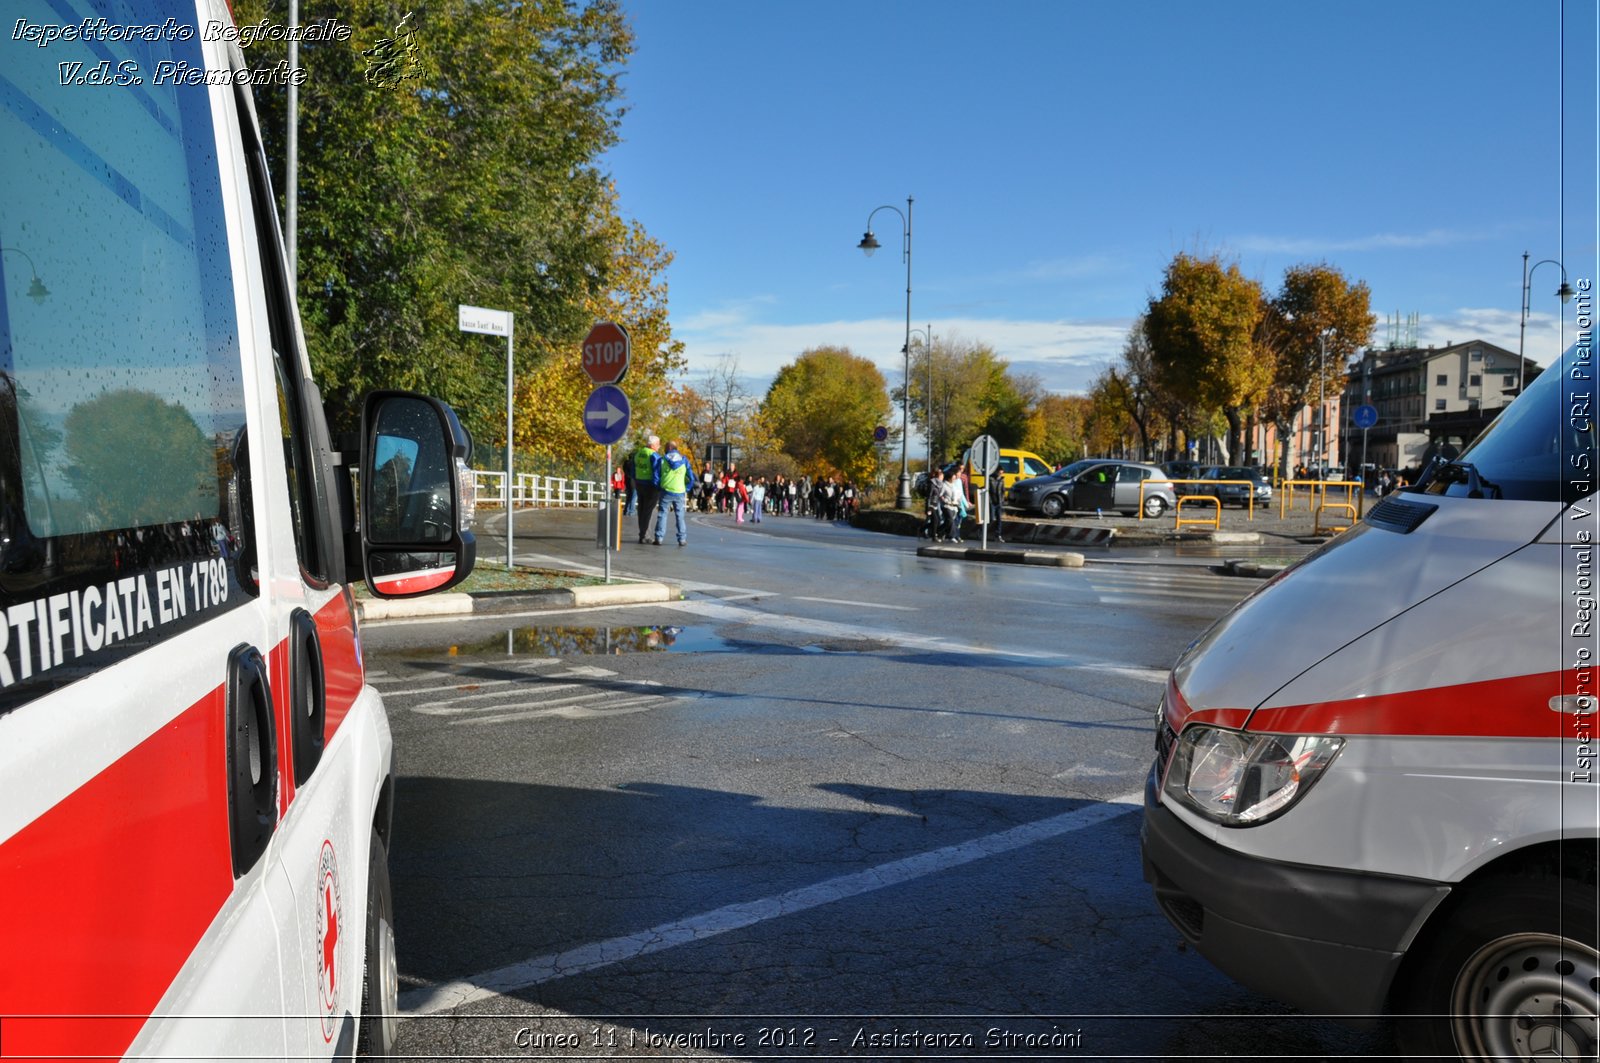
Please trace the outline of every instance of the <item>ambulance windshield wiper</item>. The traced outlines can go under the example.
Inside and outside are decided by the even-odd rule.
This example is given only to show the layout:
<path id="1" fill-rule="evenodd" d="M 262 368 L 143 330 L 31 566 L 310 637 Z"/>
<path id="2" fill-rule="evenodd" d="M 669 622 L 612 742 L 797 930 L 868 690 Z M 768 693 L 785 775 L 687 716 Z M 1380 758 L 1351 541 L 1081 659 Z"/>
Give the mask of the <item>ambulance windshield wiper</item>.
<path id="1" fill-rule="evenodd" d="M 1441 479 L 1465 484 L 1467 488 L 1466 497 L 1473 498 L 1490 498 L 1499 499 L 1503 497 L 1502 491 L 1498 485 L 1481 477 L 1476 467 L 1471 463 L 1453 459 L 1441 470 Z"/>

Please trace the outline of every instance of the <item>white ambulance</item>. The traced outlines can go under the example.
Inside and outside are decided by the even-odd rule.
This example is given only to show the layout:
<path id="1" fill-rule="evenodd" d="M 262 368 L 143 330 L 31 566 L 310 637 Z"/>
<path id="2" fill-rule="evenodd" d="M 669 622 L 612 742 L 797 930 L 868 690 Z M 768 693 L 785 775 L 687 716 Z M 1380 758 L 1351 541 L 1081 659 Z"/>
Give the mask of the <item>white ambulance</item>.
<path id="1" fill-rule="evenodd" d="M 231 18 L 222 3 L 12 0 L 0 38 L 0 1058 L 303 1059 L 389 1052 L 394 1040 L 397 991 L 387 863 L 393 788 L 392 741 L 379 696 L 365 682 L 348 571 L 403 594 L 442 588 L 471 571 L 474 547 L 463 479 L 469 443 L 449 408 L 429 398 L 394 392 L 370 396 L 361 438 L 335 453 L 303 348 L 257 127 L 239 49 L 206 29 Z M 361 470 L 359 507 L 350 490 L 352 468 Z"/>
<path id="2" fill-rule="evenodd" d="M 1580 283 L 1578 345 L 1532 384 L 1466 452 L 1413 489 L 1384 499 L 1359 524 L 1254 592 L 1186 651 L 1173 670 L 1158 718 L 1157 757 L 1148 783 L 1142 835 L 1145 873 L 1166 916 L 1203 955 L 1245 985 L 1309 1011 L 1355 1018 L 1392 1014 L 1401 1045 L 1411 1057 L 1594 1060 L 1600 1004 L 1596 871 L 1600 797 L 1596 774 L 1595 626 L 1596 450 L 1592 299 L 1588 281 Z"/>

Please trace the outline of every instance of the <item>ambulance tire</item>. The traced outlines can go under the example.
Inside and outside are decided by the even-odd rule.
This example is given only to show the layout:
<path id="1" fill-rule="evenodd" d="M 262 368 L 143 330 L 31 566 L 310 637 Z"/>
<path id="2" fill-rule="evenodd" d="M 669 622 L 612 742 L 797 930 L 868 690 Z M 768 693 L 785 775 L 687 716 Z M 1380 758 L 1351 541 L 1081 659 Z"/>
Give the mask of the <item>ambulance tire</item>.
<path id="1" fill-rule="evenodd" d="M 1597 903 L 1595 883 L 1545 872 L 1495 878 L 1478 886 L 1428 932 L 1421 954 L 1412 957 L 1396 999 L 1395 1037 L 1406 1058 L 1532 1059 L 1534 1050 L 1566 1049 L 1552 1058 L 1577 1058 L 1595 1048 L 1592 1040 L 1600 986 L 1600 943 L 1596 942 Z"/>
<path id="2" fill-rule="evenodd" d="M 393 905 L 386 850 L 375 832 L 370 843 L 368 886 L 366 905 L 366 947 L 363 973 L 361 1006 L 357 1042 L 357 1056 L 364 1058 L 380 1058 L 394 1055 L 398 1026 L 398 975 L 393 926 Z"/>

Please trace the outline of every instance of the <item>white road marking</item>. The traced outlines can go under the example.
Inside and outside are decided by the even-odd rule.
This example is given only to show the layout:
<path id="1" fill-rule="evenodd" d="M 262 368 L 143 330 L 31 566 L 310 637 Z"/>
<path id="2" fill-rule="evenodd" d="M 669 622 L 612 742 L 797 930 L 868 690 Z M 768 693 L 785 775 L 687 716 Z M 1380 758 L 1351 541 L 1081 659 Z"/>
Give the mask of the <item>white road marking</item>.
<path id="1" fill-rule="evenodd" d="M 849 639 L 891 644 L 930 652 L 954 652 L 1031 659 L 1059 660 L 1066 667 L 1075 663 L 1072 657 L 1051 652 L 1035 652 L 958 642 L 942 638 L 888 630 L 876 627 L 820 620 L 787 614 L 776 614 L 717 600 L 690 600 L 663 604 L 659 606 L 731 623 L 739 623 L 791 633 L 803 633 L 824 638 Z"/>
<path id="2" fill-rule="evenodd" d="M 799 596 L 791 596 L 793 600 L 813 602 L 846 606 L 854 608 L 863 608 L 917 612 L 921 610 L 916 607 L 909 607 L 879 603 L 839 600 L 819 597 Z"/>
<path id="3" fill-rule="evenodd" d="M 539 956 L 453 982 L 404 992 L 400 1000 L 402 1015 L 426 1015 L 450 1010 L 500 994 L 509 994 L 548 982 L 593 971 L 686 944 L 700 942 L 719 935 L 903 883 L 1097 825 L 1142 805 L 1143 792 L 1137 792 L 926 853 L 918 854 L 758 900 L 737 903 L 638 932 Z"/>

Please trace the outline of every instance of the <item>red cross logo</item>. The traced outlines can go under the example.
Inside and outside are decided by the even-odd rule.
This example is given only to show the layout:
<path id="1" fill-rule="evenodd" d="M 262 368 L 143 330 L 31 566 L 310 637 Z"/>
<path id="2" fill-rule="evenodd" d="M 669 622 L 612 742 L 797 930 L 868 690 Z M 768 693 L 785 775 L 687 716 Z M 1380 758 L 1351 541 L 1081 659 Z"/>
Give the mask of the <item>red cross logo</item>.
<path id="1" fill-rule="evenodd" d="M 332 885 L 325 880 L 324 887 L 325 909 L 325 928 L 323 936 L 322 959 L 327 985 L 327 993 L 331 997 L 336 995 L 335 975 L 335 950 L 338 939 L 338 914 L 334 906 Z"/>

